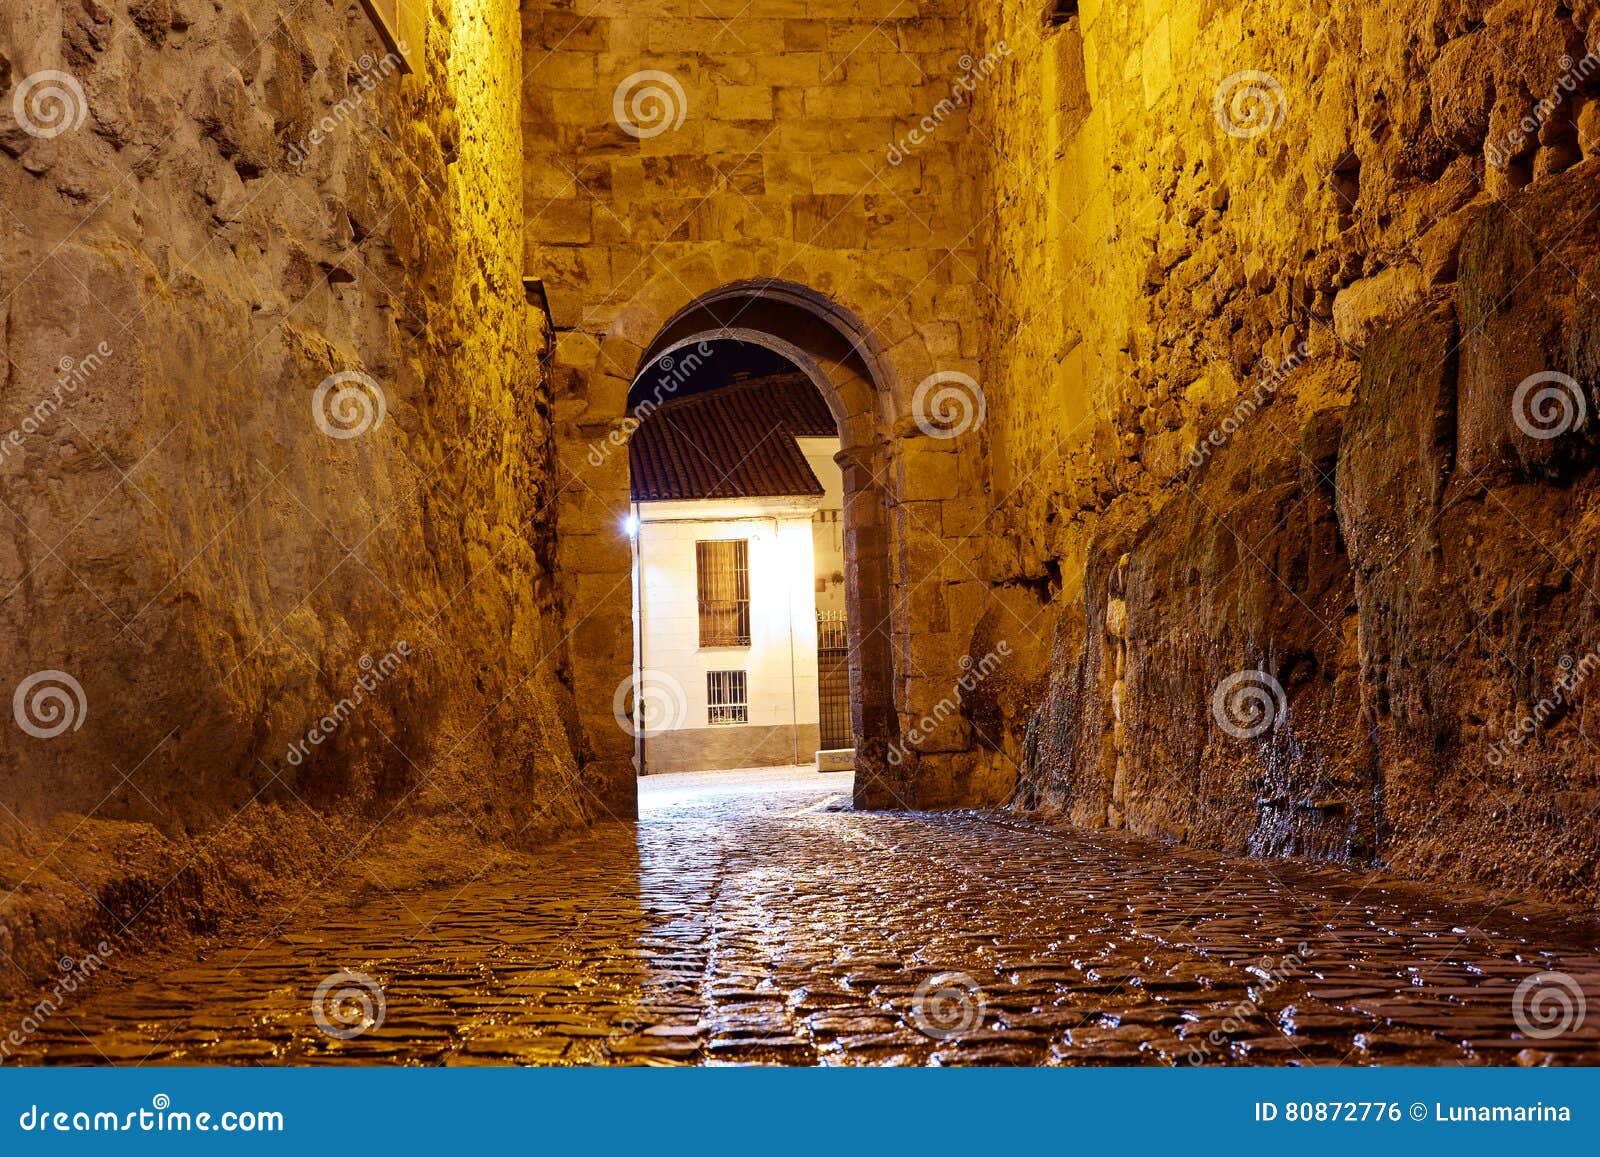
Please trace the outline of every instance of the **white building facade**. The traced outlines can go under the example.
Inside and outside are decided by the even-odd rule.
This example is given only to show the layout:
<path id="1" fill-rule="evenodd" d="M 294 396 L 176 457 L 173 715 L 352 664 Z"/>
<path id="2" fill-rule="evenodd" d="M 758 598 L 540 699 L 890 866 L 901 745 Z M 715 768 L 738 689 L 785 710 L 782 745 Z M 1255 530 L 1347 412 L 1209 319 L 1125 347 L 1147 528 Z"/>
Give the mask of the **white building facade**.
<path id="1" fill-rule="evenodd" d="M 819 608 L 825 624 L 843 617 L 842 474 L 834 459 L 840 444 L 820 401 L 785 399 L 774 409 L 772 389 L 763 381 L 665 404 L 636 431 L 629 448 L 633 475 L 635 686 L 643 717 L 635 716 L 636 753 L 642 773 L 808 764 L 816 760 L 822 737 L 823 688 L 819 686 Z M 831 734 L 838 743 L 838 679 L 830 677 Z M 824 669 L 835 669 L 832 651 L 820 652 Z M 791 389 L 815 390 L 803 379 Z"/>

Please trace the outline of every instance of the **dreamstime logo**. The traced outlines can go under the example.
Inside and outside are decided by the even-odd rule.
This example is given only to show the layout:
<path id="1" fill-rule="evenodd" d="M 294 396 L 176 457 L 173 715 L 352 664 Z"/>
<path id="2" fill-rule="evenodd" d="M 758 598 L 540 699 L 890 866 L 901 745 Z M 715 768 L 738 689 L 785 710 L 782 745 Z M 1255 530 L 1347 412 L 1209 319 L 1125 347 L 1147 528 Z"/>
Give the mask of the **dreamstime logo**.
<path id="1" fill-rule="evenodd" d="M 21 419 L 17 425 L 0 437 L 0 461 L 5 461 L 31 438 L 48 425 L 50 420 L 63 406 L 67 399 L 96 374 L 114 353 L 108 342 L 102 341 L 80 360 L 65 355 L 56 363 L 59 376 L 51 393 L 43 397 Z"/>
<path id="2" fill-rule="evenodd" d="M 986 53 L 981 59 L 975 61 L 971 55 L 963 55 L 958 62 L 963 74 L 952 84 L 950 95 L 941 99 L 930 113 L 922 118 L 906 135 L 890 146 L 885 157 L 893 167 L 904 162 L 912 151 L 926 142 L 951 115 L 968 104 L 970 96 L 975 92 L 980 82 L 989 78 L 998 68 L 1002 60 L 1011 54 L 1009 43 L 1003 40 L 998 43 L 997 52 Z"/>
<path id="3" fill-rule="evenodd" d="M 649 139 L 680 128 L 687 116 L 688 102 L 683 86 L 671 74 L 656 70 L 645 70 L 631 74 L 618 84 L 613 96 L 613 113 L 615 121 L 624 132 L 638 139 Z"/>
<path id="4" fill-rule="evenodd" d="M 314 392 L 312 400 L 313 419 L 319 430 L 329 437 L 342 440 L 354 438 L 381 427 L 386 416 L 387 402 L 383 389 L 373 377 L 359 371 L 344 371 L 330 375 L 321 381 Z"/>
<path id="5" fill-rule="evenodd" d="M 965 695 L 973 691 L 993 674 L 1012 653 L 1008 640 L 1000 640 L 994 649 L 975 662 L 970 654 L 963 656 L 960 662 L 962 673 L 952 688 L 952 692 L 940 700 L 904 733 L 901 741 L 891 745 L 887 754 L 888 763 L 898 768 L 909 755 L 912 747 L 919 747 L 949 718 L 957 714 L 965 701 Z"/>
<path id="6" fill-rule="evenodd" d="M 967 374 L 957 371 L 938 371 L 924 379 L 918 386 L 913 396 L 912 413 L 918 428 L 927 436 L 944 439 L 952 439 L 981 426 L 986 416 L 986 398 L 978 382 Z"/>
<path id="7" fill-rule="evenodd" d="M 1255 70 L 1245 70 L 1226 77 L 1215 90 L 1213 106 L 1217 123 L 1228 135 L 1242 139 L 1250 139 L 1265 134 L 1283 123 L 1287 110 L 1287 97 L 1280 82 L 1271 74 Z"/>
<path id="8" fill-rule="evenodd" d="M 1512 417 L 1518 429 L 1527 436 L 1540 440 L 1550 440 L 1577 429 L 1586 421 L 1587 407 L 1583 389 L 1575 379 L 1558 371 L 1543 371 L 1526 377 L 1515 390 L 1512 401 Z"/>
<path id="9" fill-rule="evenodd" d="M 605 1038 L 605 1046 L 608 1052 L 625 1044 L 632 1038 L 640 1033 L 646 1026 L 640 1021 L 628 1017 L 615 1024 Z"/>
<path id="10" fill-rule="evenodd" d="M 173 1099 L 163 1091 L 150 1097 L 150 1107 L 121 1111 L 108 1110 L 103 1108 L 53 1111 L 33 1103 L 18 1116 L 18 1127 L 25 1133 L 58 1134 L 191 1134 L 284 1133 L 286 1126 L 282 1111 L 228 1110 L 219 1113 L 172 1109 Z"/>
<path id="11" fill-rule="evenodd" d="M 1584 991 L 1575 978 L 1564 972 L 1543 972 L 1526 977 L 1516 988 L 1512 1001 L 1513 1018 L 1524 1035 L 1534 1039 L 1549 1039 L 1582 1027 L 1586 1014 L 1586 1003 Z"/>
<path id="12" fill-rule="evenodd" d="M 1278 727 L 1285 712 L 1286 702 L 1284 689 L 1274 677 L 1264 670 L 1246 669 L 1229 675 L 1217 684 L 1211 699 L 1212 715 L 1218 726 L 1229 735 L 1241 739 L 1252 739 Z"/>
<path id="13" fill-rule="evenodd" d="M 49 669 L 36 672 L 23 680 L 15 690 L 13 698 L 13 713 L 15 721 L 22 730 L 35 738 L 50 739 L 70 730 L 80 730 L 87 713 L 86 697 L 82 687 L 72 675 L 60 670 Z"/>
<path id="14" fill-rule="evenodd" d="M 912 1001 L 911 1020 L 916 1030 L 931 1038 L 943 1039 L 972 1032 L 983 1024 L 987 1009 L 985 994 L 975 979 L 964 972 L 943 972 L 927 978 L 919 986 Z"/>
<path id="15" fill-rule="evenodd" d="M 614 1060 L 620 1052 L 625 1052 L 630 1041 L 646 1027 L 642 1022 L 626 1018 L 613 1026 L 604 1038 L 599 1040 L 590 1039 L 574 1043 L 567 1054 L 576 1065 L 593 1067 L 605 1065 Z"/>
<path id="16" fill-rule="evenodd" d="M 681 683 L 668 672 L 648 668 L 632 674 L 616 688 L 613 703 L 614 715 L 618 724 L 625 732 L 640 738 L 650 738 L 661 733 L 682 727 L 688 718 L 687 696 Z"/>
<path id="17" fill-rule="evenodd" d="M 1214 449 L 1222 447 L 1252 417 L 1271 400 L 1287 378 L 1309 358 L 1310 352 L 1306 342 L 1300 341 L 1290 356 L 1277 364 L 1264 356 L 1260 361 L 1257 383 L 1251 396 L 1242 398 L 1227 417 L 1204 438 L 1196 442 L 1188 457 L 1189 467 L 1197 469 L 1205 463 Z"/>
<path id="18" fill-rule="evenodd" d="M 87 103 L 83 89 L 77 80 L 68 73 L 57 70 L 44 70 L 28 75 L 18 85 L 13 96 L 13 115 L 24 132 L 41 139 L 50 139 L 80 128 L 87 115 Z"/>
<path id="19" fill-rule="evenodd" d="M 600 1041 L 589 1040 L 581 1043 L 573 1051 L 576 1062 L 581 1065 L 596 1066 L 605 1064 L 615 1058 L 619 1052 L 625 1051 L 629 1042 L 641 1032 L 646 1025 L 641 1022 L 628 1017 L 613 1026 L 606 1036 Z"/>
<path id="20" fill-rule="evenodd" d="M 692 348 L 681 352 L 675 357 L 670 353 L 662 356 L 654 364 L 658 377 L 651 397 L 640 401 L 623 421 L 601 441 L 590 444 L 587 459 L 590 465 L 597 468 L 603 465 L 613 451 L 626 446 L 633 433 L 667 400 L 672 397 L 686 380 L 699 370 L 714 353 L 714 347 L 708 342 L 702 341 Z M 634 385 L 644 378 L 642 373 Z"/>
<path id="21" fill-rule="evenodd" d="M 386 1016 L 386 999 L 381 985 L 369 975 L 356 971 L 344 970 L 328 975 L 316 989 L 311 1004 L 313 1017 L 320 1031 L 335 1039 L 349 1040 L 381 1027 Z"/>
<path id="22" fill-rule="evenodd" d="M 1504 739 L 1489 746 L 1485 759 L 1493 766 L 1499 766 L 1515 747 L 1525 742 L 1552 721 L 1560 718 L 1573 703 L 1577 689 L 1600 669 L 1600 648 L 1595 648 L 1575 660 L 1569 655 L 1563 655 L 1558 662 L 1559 672 L 1550 693 L 1539 700 L 1530 711 L 1506 729 Z"/>
<path id="23" fill-rule="evenodd" d="M 115 950 L 108 940 L 100 940 L 95 949 L 79 960 L 64 955 L 57 963 L 62 975 L 49 992 L 43 994 L 23 1016 L 19 1025 L 0 1040 L 0 1060 L 9 1059 L 13 1049 L 20 1049 L 49 1019 L 63 1008 L 69 999 L 101 969 Z"/>
<path id="24" fill-rule="evenodd" d="M 1565 104 L 1584 90 L 1586 83 L 1600 68 L 1600 58 L 1589 52 L 1575 63 L 1570 55 L 1562 55 L 1559 62 L 1562 72 L 1550 94 L 1539 101 L 1531 112 L 1524 115 L 1509 129 L 1501 140 L 1488 142 L 1485 150 L 1486 162 L 1498 169 L 1506 169 L 1523 151 L 1525 146 L 1558 111 Z"/>
<path id="25" fill-rule="evenodd" d="M 287 156 L 290 164 L 298 168 L 303 165 L 312 150 L 332 137 L 340 126 L 351 121 L 364 104 L 367 96 L 377 87 L 379 82 L 394 74 L 402 64 L 401 56 L 391 51 L 377 61 L 369 54 L 364 54 L 356 61 L 360 75 L 343 97 L 318 121 L 313 124 L 306 137 L 289 145 Z M 399 53 L 405 53 L 410 50 L 403 39 L 399 44 Z"/>
<path id="26" fill-rule="evenodd" d="M 311 753 L 311 748 L 322 744 L 366 702 L 367 696 L 398 672 L 404 660 L 413 656 L 412 648 L 406 640 L 399 640 L 392 649 L 375 661 L 370 654 L 362 654 L 357 662 L 360 673 L 352 685 L 348 694 L 332 705 L 330 711 L 315 722 L 302 739 L 295 740 L 286 748 L 285 758 L 290 765 L 298 767 Z"/>
<path id="27" fill-rule="evenodd" d="M 1192 1040 L 1185 1038 L 1189 1046 L 1188 1061 L 1191 1065 L 1204 1064 L 1216 1050 L 1225 1049 L 1231 1037 L 1240 1029 L 1255 1022 L 1262 1014 L 1260 1002 L 1302 970 L 1312 952 L 1307 944 L 1301 941 L 1296 951 L 1277 960 L 1263 956 L 1257 964 L 1246 966 L 1245 970 L 1259 978 L 1259 983 L 1247 989 L 1249 995 L 1231 1007 L 1223 1021 L 1205 1036 Z"/>

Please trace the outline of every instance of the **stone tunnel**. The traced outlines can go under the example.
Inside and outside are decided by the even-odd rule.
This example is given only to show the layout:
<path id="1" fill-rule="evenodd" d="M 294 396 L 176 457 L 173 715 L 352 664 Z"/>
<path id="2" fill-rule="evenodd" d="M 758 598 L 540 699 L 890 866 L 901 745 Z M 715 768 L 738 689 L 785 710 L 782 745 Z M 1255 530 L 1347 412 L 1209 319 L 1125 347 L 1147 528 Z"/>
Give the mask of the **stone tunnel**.
<path id="1" fill-rule="evenodd" d="M 1587 727 L 1600 648 L 1595 482 L 1600 472 L 1600 3 L 1590 0 L 1424 0 L 1414 5 L 1233 0 L 319 0 L 242 5 L 192 0 L 0 0 L 0 687 L 13 706 L 0 735 L 0 994 L 28 1001 L 59 966 L 114 947 L 135 1000 L 150 951 L 289 926 L 346 893 L 378 906 L 356 962 L 391 958 L 378 927 L 414 916 L 408 889 L 441 889 L 439 918 L 469 940 L 477 927 L 444 902 L 454 888 L 604 895 L 600 936 L 634 937 L 651 886 L 681 900 L 732 887 L 752 930 L 771 918 L 756 879 L 793 853 L 796 873 L 842 871 L 879 903 L 907 903 L 872 848 L 928 841 L 905 885 L 953 888 L 946 859 L 970 856 L 980 889 L 1032 888 L 1065 913 L 1119 888 L 1192 920 L 1233 865 L 1255 882 L 1232 896 L 1275 936 L 1310 934 L 1296 888 L 1342 913 L 1376 880 L 1422 944 L 1435 897 L 1455 897 L 1500 960 L 1509 941 L 1494 912 L 1532 912 L 1563 975 L 1596 992 L 1593 920 L 1600 900 L 1600 748 Z M 812 381 L 839 427 L 853 777 L 741 800 L 726 778 L 689 804 L 640 769 L 621 703 L 636 687 L 628 447 L 646 386 L 704 343 L 732 340 L 771 350 Z M 783 1034 L 657 1038 L 656 1054 L 817 1059 L 831 1048 L 826 1008 L 790 1004 Z M 1392 1016 L 1393 1058 L 1432 1059 L 1472 1044 Z M 1071 1056 L 1056 1023 L 1016 1021 L 998 1057 Z M 302 1056 L 278 1045 L 182 1036 L 188 1060 Z M 572 1037 L 485 1055 L 567 1063 L 601 1058 Z M 860 1048 L 872 1060 L 954 1046 L 906 1031 Z M 1086 1038 L 1112 1061 L 1172 1055 L 1146 1037 Z M 81 1041 L 45 1032 L 11 1048 L 72 1058 Z M 801 940 L 848 918 L 785 913 Z M 89 1032 L 101 1059 L 137 1055 L 138 1043 Z M 1565 1038 L 1566 1055 L 1598 1055 L 1593 1024 Z M 1324 975 L 1316 1000 L 1362 1000 Z M 1224 951 L 1173 931 L 1172 953 Z M 622 911 L 606 872 L 632 880 Z"/>

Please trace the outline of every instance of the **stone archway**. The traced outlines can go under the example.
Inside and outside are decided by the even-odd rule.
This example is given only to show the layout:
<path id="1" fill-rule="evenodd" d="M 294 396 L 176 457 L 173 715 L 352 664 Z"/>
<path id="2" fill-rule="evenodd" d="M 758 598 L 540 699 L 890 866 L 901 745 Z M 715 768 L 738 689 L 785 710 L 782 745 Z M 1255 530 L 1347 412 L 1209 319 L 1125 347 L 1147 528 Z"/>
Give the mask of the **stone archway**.
<path id="1" fill-rule="evenodd" d="M 958 693 L 989 597 L 981 577 L 982 521 L 986 506 L 982 420 L 936 437 L 917 412 L 928 385 L 946 376 L 979 373 L 979 366 L 950 347 L 934 354 L 928 338 L 944 331 L 917 321 L 921 307 L 896 284 L 829 253 L 774 241 L 771 265 L 748 250 L 690 255 L 657 272 L 620 303 L 606 305 L 603 332 L 581 327 L 557 332 L 553 418 L 562 465 L 555 572 L 562 595 L 562 640 L 584 753 L 581 787 L 598 812 L 626 819 L 636 814 L 637 782 L 632 729 L 615 715 L 618 690 L 632 679 L 631 556 L 624 524 L 630 510 L 626 442 L 633 426 L 628 393 L 640 370 L 668 352 L 710 337 L 754 341 L 785 354 L 818 380 L 840 423 L 850 570 L 853 712 L 857 738 L 857 806 L 874 808 L 942 808 L 996 802 L 1010 794 L 1010 775 L 981 752 Z M 806 271 L 807 285 L 777 277 L 750 266 Z"/>
<path id="2" fill-rule="evenodd" d="M 786 357 L 809 376 L 827 402 L 839 427 L 845 495 L 844 521 L 851 708 L 857 755 L 854 800 L 857 807 L 884 808 L 906 803 L 887 757 L 900 732 L 895 700 L 896 667 L 893 643 L 897 616 L 890 570 L 890 495 L 886 433 L 894 417 L 890 373 L 880 342 L 854 314 L 822 295 L 792 282 L 767 279 L 734 283 L 700 296 L 666 321 L 641 356 L 635 378 L 675 352 L 707 341 L 736 340 L 766 347 Z"/>

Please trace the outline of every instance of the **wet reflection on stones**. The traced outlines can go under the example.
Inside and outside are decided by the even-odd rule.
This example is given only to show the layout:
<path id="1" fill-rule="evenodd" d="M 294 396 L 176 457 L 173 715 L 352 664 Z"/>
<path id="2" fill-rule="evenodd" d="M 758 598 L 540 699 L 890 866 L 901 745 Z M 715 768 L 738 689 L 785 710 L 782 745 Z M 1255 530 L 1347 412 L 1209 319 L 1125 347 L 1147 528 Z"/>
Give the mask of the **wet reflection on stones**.
<path id="1" fill-rule="evenodd" d="M 784 1064 L 1534 1064 L 1600 1062 L 1600 1011 L 1573 1006 L 1560 1033 L 1534 1037 L 1517 1018 L 1519 984 L 1548 972 L 1564 975 L 1592 1006 L 1600 999 L 1600 962 L 1591 925 L 1557 912 L 1464 907 L 1426 890 L 1320 866 L 1242 861 L 1105 834 L 1056 831 L 1001 813 L 859 814 L 844 810 L 847 777 L 771 771 L 647 779 L 640 825 L 610 824 L 465 886 L 373 900 L 352 909 L 301 910 L 286 932 L 214 946 L 202 962 L 165 970 L 150 960 L 120 962 L 119 976 L 50 1020 L 19 1054 L 28 1063 Z M 344 969 L 375 979 L 387 1005 L 380 1025 L 344 1040 L 319 1032 L 310 1000 L 322 980 Z M 947 1005 L 917 1007 L 928 981 Z"/>

